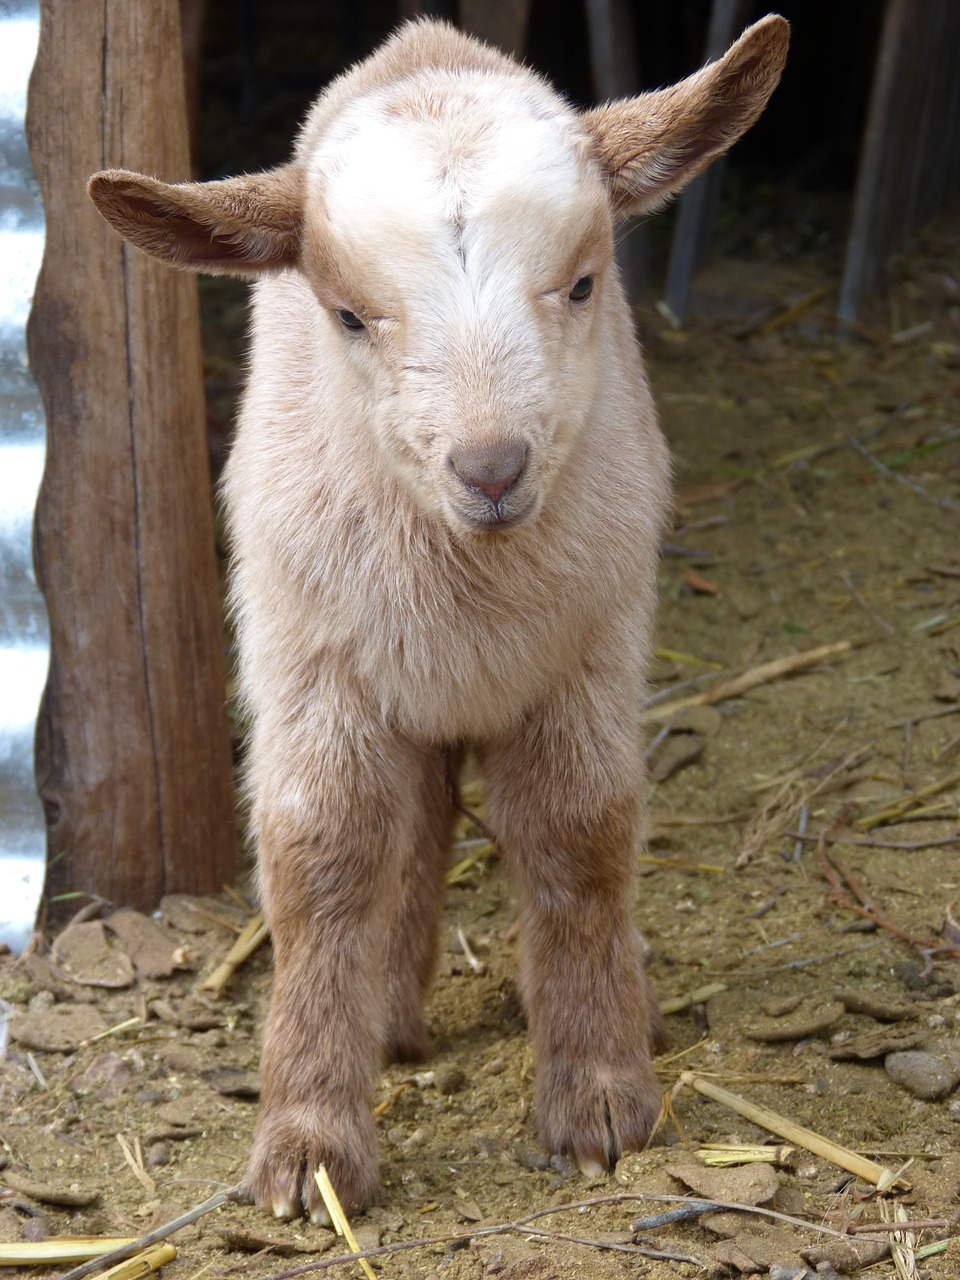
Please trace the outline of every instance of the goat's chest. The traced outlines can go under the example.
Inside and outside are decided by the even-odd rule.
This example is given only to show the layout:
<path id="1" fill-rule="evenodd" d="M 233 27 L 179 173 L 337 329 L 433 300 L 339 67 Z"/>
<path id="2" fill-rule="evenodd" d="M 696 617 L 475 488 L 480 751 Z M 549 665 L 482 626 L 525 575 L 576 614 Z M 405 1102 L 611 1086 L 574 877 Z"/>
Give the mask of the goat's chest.
<path id="1" fill-rule="evenodd" d="M 408 734 L 433 740 L 484 739 L 504 731 L 582 661 L 587 634 L 609 608 L 613 591 L 585 566 L 551 563 L 520 545 L 513 557 L 509 547 L 488 557 L 429 554 L 429 548 L 404 548 L 404 554 L 375 558 L 359 555 L 331 601 L 339 622 L 339 645 L 367 693 Z"/>

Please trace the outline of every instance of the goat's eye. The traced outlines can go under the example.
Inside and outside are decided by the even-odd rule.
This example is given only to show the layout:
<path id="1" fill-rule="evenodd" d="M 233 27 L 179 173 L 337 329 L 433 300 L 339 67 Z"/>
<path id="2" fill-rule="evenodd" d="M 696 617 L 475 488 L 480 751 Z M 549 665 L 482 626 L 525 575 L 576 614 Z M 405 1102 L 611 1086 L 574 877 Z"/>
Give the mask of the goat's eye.
<path id="1" fill-rule="evenodd" d="M 365 326 L 361 319 L 352 311 L 345 309 L 337 309 L 335 313 L 340 323 L 344 329 L 353 332 L 359 332 L 364 330 Z"/>
<path id="2" fill-rule="evenodd" d="M 574 302 L 581 302 L 590 297 L 593 291 L 594 283 L 594 278 L 589 275 L 580 278 L 576 283 L 570 292 L 569 299 Z"/>

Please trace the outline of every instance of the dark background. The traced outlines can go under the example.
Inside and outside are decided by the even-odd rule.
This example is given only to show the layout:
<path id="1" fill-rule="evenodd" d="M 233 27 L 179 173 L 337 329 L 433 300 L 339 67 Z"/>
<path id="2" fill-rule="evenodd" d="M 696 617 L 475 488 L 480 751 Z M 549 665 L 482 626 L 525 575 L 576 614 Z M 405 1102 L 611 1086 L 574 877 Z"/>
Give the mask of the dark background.
<path id="1" fill-rule="evenodd" d="M 795 224 L 800 214 L 812 222 L 800 241 L 842 233 L 852 194 L 883 10 L 878 0 L 795 0 L 778 6 L 793 26 L 791 51 L 784 78 L 763 118 L 734 149 L 728 170 L 718 230 L 749 211 L 747 235 L 759 225 Z M 306 0 L 208 0 L 204 32 L 196 157 L 200 176 L 209 178 L 266 167 L 285 160 L 308 105 L 331 77 L 375 48 L 398 22 L 398 5 L 379 0 L 332 4 Z M 636 3 L 633 12 L 638 91 L 671 83 L 703 65 L 710 0 L 680 0 L 676 3 Z M 586 14 L 581 0 L 534 0 L 526 45 L 526 61 L 546 74 L 573 103 L 586 106 L 598 100 L 590 76 Z M 745 3 L 741 7 L 743 27 L 769 11 L 770 5 Z"/>

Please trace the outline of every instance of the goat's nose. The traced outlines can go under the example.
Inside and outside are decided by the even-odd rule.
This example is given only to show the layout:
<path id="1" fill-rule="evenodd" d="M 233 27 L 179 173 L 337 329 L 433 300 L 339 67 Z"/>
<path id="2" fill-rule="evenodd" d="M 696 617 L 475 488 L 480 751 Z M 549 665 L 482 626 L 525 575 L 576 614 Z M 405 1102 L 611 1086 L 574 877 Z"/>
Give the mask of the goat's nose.
<path id="1" fill-rule="evenodd" d="M 526 467 L 528 459 L 528 447 L 524 442 L 458 449 L 451 452 L 449 459 L 451 468 L 464 485 L 483 494 L 495 505 L 499 503 L 508 489 L 517 482 Z"/>

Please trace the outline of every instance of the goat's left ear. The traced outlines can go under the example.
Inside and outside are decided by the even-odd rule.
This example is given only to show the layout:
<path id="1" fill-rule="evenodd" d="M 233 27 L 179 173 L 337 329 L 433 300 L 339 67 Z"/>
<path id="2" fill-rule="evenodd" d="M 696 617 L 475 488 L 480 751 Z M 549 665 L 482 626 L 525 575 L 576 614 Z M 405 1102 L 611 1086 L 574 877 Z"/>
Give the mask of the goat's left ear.
<path id="1" fill-rule="evenodd" d="M 123 170 L 108 170 L 95 174 L 88 183 L 88 193 L 102 216 L 126 241 L 168 265 L 204 274 L 230 275 L 248 279 L 295 265 L 299 262 L 303 204 L 300 170 L 290 164 L 261 174 L 201 183 L 167 184 L 154 178 Z"/>
<path id="2" fill-rule="evenodd" d="M 772 13 L 747 29 L 722 58 L 672 87 L 615 102 L 585 113 L 582 119 L 594 142 L 594 153 L 606 176 L 615 213 L 620 216 L 651 212 L 662 206 L 740 137 L 757 120 L 778 82 L 785 62 L 789 40 L 789 23 L 780 16 Z"/>

